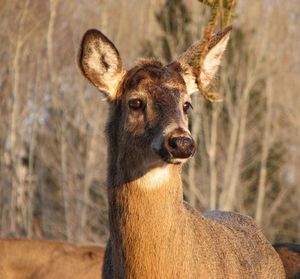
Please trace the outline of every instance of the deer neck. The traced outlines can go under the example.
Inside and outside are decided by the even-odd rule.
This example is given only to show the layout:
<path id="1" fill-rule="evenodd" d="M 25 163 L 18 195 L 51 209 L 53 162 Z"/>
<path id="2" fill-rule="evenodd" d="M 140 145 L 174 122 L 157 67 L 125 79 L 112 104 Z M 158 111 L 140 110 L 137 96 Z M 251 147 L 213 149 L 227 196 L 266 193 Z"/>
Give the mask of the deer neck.
<path id="1" fill-rule="evenodd" d="M 183 197 L 181 177 L 181 166 L 167 164 L 149 169 L 148 171 L 132 174 L 127 174 L 126 161 L 121 160 L 122 166 L 117 163 L 114 167 L 110 167 L 110 174 L 109 179 L 115 183 L 108 186 L 110 230 L 115 266 L 123 267 L 119 269 L 130 278 L 134 275 L 143 278 L 143 275 L 158 274 L 159 270 L 166 270 L 166 266 L 169 261 L 168 253 L 177 253 L 178 243 L 183 241 L 183 237 L 182 228 L 185 228 L 185 223 L 183 203 Z M 135 263 L 139 260 L 139 264 Z M 119 160 L 114 160 L 115 163 Z"/>

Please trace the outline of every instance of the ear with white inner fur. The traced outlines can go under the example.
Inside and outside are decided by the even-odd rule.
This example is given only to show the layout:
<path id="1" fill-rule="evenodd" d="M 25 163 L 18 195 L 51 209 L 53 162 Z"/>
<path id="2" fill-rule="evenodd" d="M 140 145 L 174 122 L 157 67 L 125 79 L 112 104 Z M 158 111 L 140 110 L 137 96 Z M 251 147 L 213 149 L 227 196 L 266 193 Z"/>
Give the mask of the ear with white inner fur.
<path id="1" fill-rule="evenodd" d="M 84 76 L 95 86 L 100 90 L 111 100 L 115 99 L 116 94 L 116 90 L 119 83 L 122 77 L 123 73 L 122 66 L 122 62 L 118 51 L 111 41 L 103 34 L 97 30 L 91 29 L 84 34 L 79 52 L 78 61 L 79 66 Z"/>
<path id="2" fill-rule="evenodd" d="M 177 62 L 179 62 L 183 70 L 182 75 L 185 81 L 187 88 L 188 93 L 191 94 L 197 91 L 202 88 L 203 89 L 207 88 L 210 83 L 213 79 L 219 68 L 223 54 L 226 48 L 230 35 L 231 27 L 227 27 L 222 31 L 212 36 L 208 44 L 208 52 L 204 58 L 202 65 L 195 66 L 195 59 L 200 59 L 200 51 L 203 41 L 198 41 L 185 52 L 178 58 Z"/>

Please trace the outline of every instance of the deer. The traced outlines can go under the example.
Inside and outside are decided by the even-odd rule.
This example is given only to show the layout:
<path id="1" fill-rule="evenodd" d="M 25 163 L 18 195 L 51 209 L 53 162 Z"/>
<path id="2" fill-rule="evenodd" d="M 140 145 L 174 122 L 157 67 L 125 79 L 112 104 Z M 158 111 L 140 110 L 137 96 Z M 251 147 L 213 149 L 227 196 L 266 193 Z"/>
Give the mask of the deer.
<path id="1" fill-rule="evenodd" d="M 60 241 L 38 240 L 19 239 L 0 239 L 0 279 L 54 279 L 61 278 L 84 279 L 92 279 L 101 277 L 101 271 L 104 253 L 103 247 L 96 245 L 80 245 L 68 243 Z"/>
<path id="2" fill-rule="evenodd" d="M 101 32 L 95 29 L 90 29 L 83 35 L 78 55 L 78 64 L 83 76 L 103 94 L 109 106 L 108 118 L 105 130 L 108 146 L 107 190 L 110 237 L 106 247 L 102 273 L 102 278 L 286 278 L 280 258 L 251 217 L 232 212 L 213 211 L 200 213 L 183 200 L 183 188 L 181 176 L 182 166 L 196 152 L 196 144 L 188 127 L 188 115 L 192 109 L 191 94 L 198 92 L 199 84 L 204 88 L 208 88 L 219 67 L 230 36 L 231 28 L 226 28 L 212 36 L 208 43 L 208 49 L 201 67 L 192 62 L 200 55 L 199 50 L 203 40 L 198 41 L 175 60 L 166 65 L 154 59 L 141 59 L 129 70 L 123 69 L 121 56 L 113 43 Z"/>
<path id="3" fill-rule="evenodd" d="M 286 274 L 287 279 L 299 279 L 300 277 L 300 244 L 290 243 L 275 243 L 277 244 L 273 244 L 273 246 L 279 255 L 283 263 Z"/>

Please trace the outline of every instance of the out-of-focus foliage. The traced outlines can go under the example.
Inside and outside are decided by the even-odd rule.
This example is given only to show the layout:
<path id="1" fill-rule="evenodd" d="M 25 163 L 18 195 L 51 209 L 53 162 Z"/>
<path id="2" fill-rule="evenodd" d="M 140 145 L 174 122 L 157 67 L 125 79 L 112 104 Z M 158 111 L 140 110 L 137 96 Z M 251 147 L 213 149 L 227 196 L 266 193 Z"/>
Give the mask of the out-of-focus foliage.
<path id="1" fill-rule="evenodd" d="M 226 33 L 231 27 L 229 25 L 231 22 L 236 4 L 236 0 L 214 0 L 210 1 L 202 0 L 198 0 L 207 5 L 210 9 L 210 14 L 211 12 L 210 18 L 205 29 L 201 46 L 200 44 L 199 56 L 194 58 L 193 64 L 201 68 L 205 58 L 209 50 L 210 42 L 214 34 L 218 31 L 222 34 Z M 223 100 L 218 93 L 213 92 L 209 92 L 209 89 L 203 87 L 199 79 L 197 83 L 199 90 L 203 96 L 205 98 L 209 101 L 214 102 L 220 102 Z"/>
<path id="2" fill-rule="evenodd" d="M 160 10 L 155 13 L 155 18 L 161 32 L 160 34 L 155 37 L 155 39 L 148 39 L 144 41 L 142 46 L 141 55 L 145 57 L 154 57 L 162 59 L 165 62 L 170 62 L 178 54 L 182 52 L 188 48 L 192 43 L 192 35 L 190 29 L 191 20 L 191 16 L 186 6 L 182 0 L 167 0 L 163 5 Z"/>

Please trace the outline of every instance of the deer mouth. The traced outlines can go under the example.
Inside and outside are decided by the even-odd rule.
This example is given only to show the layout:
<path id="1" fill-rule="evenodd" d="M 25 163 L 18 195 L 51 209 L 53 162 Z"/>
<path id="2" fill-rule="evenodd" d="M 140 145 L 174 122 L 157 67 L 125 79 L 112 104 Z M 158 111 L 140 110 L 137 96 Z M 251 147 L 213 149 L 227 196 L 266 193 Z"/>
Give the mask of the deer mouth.
<path id="1" fill-rule="evenodd" d="M 170 154 L 164 150 L 160 150 L 155 153 L 161 158 L 161 160 L 165 162 L 165 163 L 172 164 L 182 164 L 186 162 L 187 160 L 193 156 L 193 154 L 192 154 L 188 157 L 181 158 L 177 157 L 173 157 L 173 156 L 174 155 Z"/>

